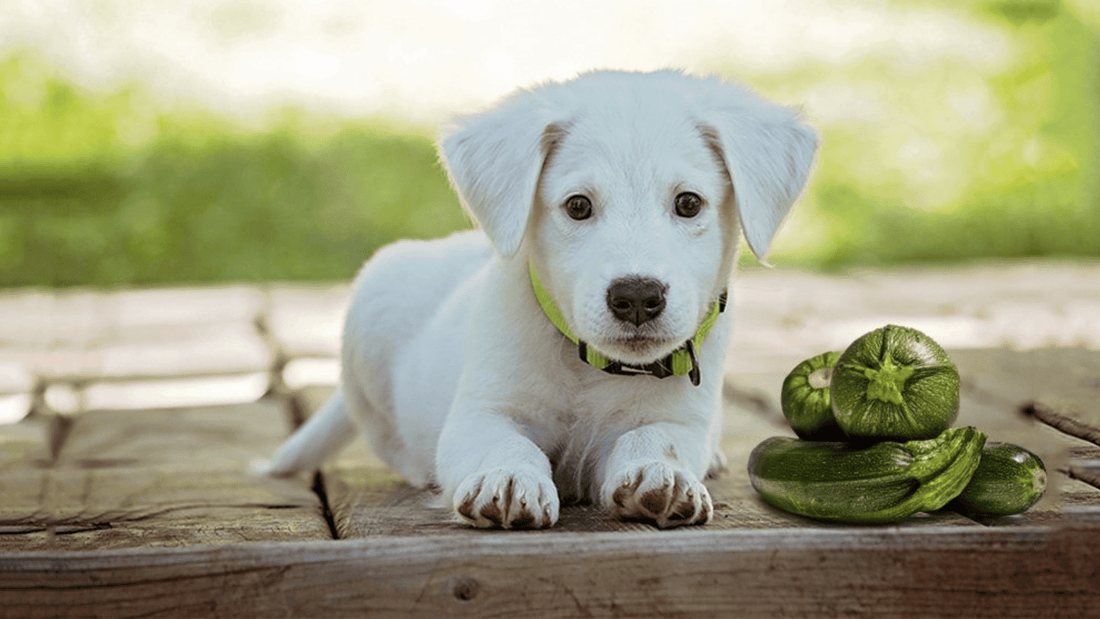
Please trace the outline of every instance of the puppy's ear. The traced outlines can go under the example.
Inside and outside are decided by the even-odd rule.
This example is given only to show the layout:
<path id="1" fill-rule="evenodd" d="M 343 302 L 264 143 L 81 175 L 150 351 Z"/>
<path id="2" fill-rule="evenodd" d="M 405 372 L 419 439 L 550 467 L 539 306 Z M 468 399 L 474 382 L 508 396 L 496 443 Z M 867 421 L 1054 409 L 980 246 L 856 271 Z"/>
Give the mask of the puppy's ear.
<path id="1" fill-rule="evenodd" d="M 722 159 L 730 175 L 741 224 L 750 248 L 758 259 L 764 260 L 776 231 L 806 184 L 815 156 L 819 140 L 817 131 L 802 122 L 795 110 L 775 105 L 736 85 L 724 83 L 717 87 L 717 102 L 704 116 L 703 133 Z"/>
<path id="2" fill-rule="evenodd" d="M 533 206 L 538 183 L 544 163 L 560 132 L 551 107 L 534 92 L 521 91 L 492 110 L 459 119 L 454 129 L 441 138 L 439 146 L 442 161 L 463 206 L 485 232 L 498 253 L 507 258 L 515 255 L 521 244 Z"/>

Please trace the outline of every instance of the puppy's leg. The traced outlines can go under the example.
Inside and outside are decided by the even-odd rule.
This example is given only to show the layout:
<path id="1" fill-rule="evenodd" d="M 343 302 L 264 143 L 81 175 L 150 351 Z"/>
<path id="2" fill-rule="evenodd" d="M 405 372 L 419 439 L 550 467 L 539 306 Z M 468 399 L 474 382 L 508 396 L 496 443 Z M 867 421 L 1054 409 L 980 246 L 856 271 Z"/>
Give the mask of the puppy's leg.
<path id="1" fill-rule="evenodd" d="M 600 497 L 603 506 L 612 514 L 622 518 L 639 518 L 653 521 L 661 528 L 709 522 L 713 510 L 712 501 L 708 491 L 682 457 L 688 455 L 689 446 L 707 443 L 691 435 L 690 429 L 670 424 L 656 423 L 627 432 L 618 439 L 605 465 Z"/>
<path id="2" fill-rule="evenodd" d="M 551 466 L 547 457 L 537 445 L 519 432 L 515 424 L 508 418 L 490 413 L 464 413 L 456 410 L 449 418 L 440 437 L 437 462 L 437 476 L 444 488 L 445 496 L 451 498 L 455 512 L 464 522 L 479 528 L 542 528 L 555 525 L 559 512 L 559 498 L 551 476 Z"/>
<path id="3" fill-rule="evenodd" d="M 358 434 L 358 430 L 345 413 L 343 391 L 337 391 L 320 410 L 308 419 L 277 451 L 271 462 L 257 465 L 256 470 L 262 474 L 274 477 L 288 477 L 317 469 L 323 461 L 351 443 Z"/>

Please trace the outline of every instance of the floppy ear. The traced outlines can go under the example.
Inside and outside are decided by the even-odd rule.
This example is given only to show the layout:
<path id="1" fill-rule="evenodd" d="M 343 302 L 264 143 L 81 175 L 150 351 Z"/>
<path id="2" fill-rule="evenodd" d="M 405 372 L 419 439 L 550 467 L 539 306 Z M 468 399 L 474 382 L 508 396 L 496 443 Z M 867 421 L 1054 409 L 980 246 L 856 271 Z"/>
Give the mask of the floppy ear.
<path id="1" fill-rule="evenodd" d="M 438 141 L 441 159 L 463 206 L 485 232 L 498 253 L 506 258 L 515 255 L 521 244 L 533 205 L 540 175 L 545 161 L 560 131 L 554 123 L 559 117 L 552 112 L 552 106 L 535 92 L 521 91 L 491 110 L 459 119 L 456 127 Z"/>
<path id="2" fill-rule="evenodd" d="M 722 84 L 718 91 L 719 103 L 704 114 L 704 134 L 721 157 L 730 175 L 742 228 L 751 250 L 758 259 L 764 260 L 776 231 L 805 186 L 813 163 L 819 140 L 817 131 L 802 122 L 794 110 L 773 104 L 740 87 L 730 84 Z"/>

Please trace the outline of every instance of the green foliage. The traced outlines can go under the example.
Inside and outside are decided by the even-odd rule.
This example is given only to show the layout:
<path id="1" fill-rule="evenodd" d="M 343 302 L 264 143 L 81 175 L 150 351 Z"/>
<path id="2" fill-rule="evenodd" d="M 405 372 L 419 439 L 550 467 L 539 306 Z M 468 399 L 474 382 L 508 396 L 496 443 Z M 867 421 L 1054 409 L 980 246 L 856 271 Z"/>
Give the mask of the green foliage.
<path id="1" fill-rule="evenodd" d="M 118 285 L 283 279 L 347 280 L 374 249 L 398 237 L 434 237 L 469 225 L 449 187 L 429 138 L 350 122 L 326 129 L 289 116 L 274 127 L 250 132 L 217 117 L 182 114 L 150 115 L 145 101 L 132 90 L 103 97 L 53 79 L 27 56 L 17 56 L 1 65 L 0 134 L 0 286 Z M 20 88 L 34 91 L 32 101 L 19 100 Z"/>
<path id="2" fill-rule="evenodd" d="M 995 33 L 1008 42 L 1006 62 L 966 63 L 957 58 L 927 59 L 923 65 L 901 64 L 885 56 L 855 62 L 839 71 L 813 67 L 797 75 L 807 91 L 830 90 L 838 82 L 857 95 L 854 117 L 822 124 L 823 144 L 814 182 L 795 215 L 787 237 L 781 236 L 773 260 L 819 268 L 843 268 L 850 265 L 1007 258 L 1100 256 L 1100 135 L 1100 23 L 1085 23 L 1072 7 L 1044 0 L 999 0 L 977 5 L 967 17 L 977 29 Z M 906 5 L 943 7 L 943 3 L 915 2 Z"/>
<path id="3" fill-rule="evenodd" d="M 378 246 L 401 237 L 434 237 L 469 225 L 446 181 L 427 132 L 378 121 L 338 121 L 289 110 L 250 126 L 212 113 L 166 108 L 138 84 L 99 92 L 64 79 L 31 52 L 0 58 L 0 286 L 103 286 L 273 280 L 346 280 Z M 905 61 L 885 52 L 748 79 L 779 100 L 809 100 L 824 141 L 810 188 L 776 242 L 770 262 L 819 269 L 840 269 L 858 265 L 995 258 L 1100 256 L 1100 61 L 1100 13 L 1085 13 L 1083 0 L 989 0 L 961 5 L 923 0 L 893 0 L 892 8 L 940 12 L 1006 44 L 1004 49 L 960 45 L 979 60 L 955 53 Z"/>

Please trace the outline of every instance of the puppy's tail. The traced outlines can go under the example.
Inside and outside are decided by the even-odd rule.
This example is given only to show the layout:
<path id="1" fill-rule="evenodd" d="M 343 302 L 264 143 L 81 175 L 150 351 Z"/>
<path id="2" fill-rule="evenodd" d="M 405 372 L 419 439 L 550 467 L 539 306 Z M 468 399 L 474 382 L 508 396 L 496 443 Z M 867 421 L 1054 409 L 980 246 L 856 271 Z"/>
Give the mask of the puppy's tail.
<path id="1" fill-rule="evenodd" d="M 345 413 L 343 391 L 337 391 L 325 404 L 321 409 L 314 414 L 279 448 L 271 461 L 254 465 L 254 469 L 261 474 L 274 477 L 290 477 L 301 473 L 315 470 L 327 459 L 351 443 L 358 434 L 357 428 Z"/>

